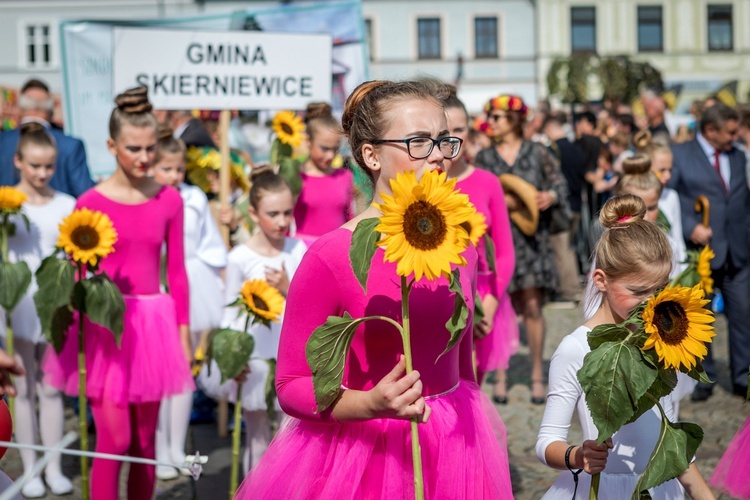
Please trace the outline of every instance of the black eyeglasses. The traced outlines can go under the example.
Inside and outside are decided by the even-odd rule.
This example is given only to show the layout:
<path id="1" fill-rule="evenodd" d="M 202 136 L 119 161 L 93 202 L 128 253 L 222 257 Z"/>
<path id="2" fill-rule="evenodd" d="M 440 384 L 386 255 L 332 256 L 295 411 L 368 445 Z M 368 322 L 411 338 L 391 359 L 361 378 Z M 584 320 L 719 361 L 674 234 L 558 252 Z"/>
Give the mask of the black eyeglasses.
<path id="1" fill-rule="evenodd" d="M 414 159 L 423 159 L 429 156 L 436 144 L 445 158 L 450 159 L 455 158 L 459 153 L 463 140 L 457 137 L 444 137 L 437 139 L 433 139 L 429 137 L 414 137 L 407 139 L 388 140 L 384 139 L 372 141 L 373 144 L 388 143 L 405 143 L 407 146 L 407 153 Z"/>

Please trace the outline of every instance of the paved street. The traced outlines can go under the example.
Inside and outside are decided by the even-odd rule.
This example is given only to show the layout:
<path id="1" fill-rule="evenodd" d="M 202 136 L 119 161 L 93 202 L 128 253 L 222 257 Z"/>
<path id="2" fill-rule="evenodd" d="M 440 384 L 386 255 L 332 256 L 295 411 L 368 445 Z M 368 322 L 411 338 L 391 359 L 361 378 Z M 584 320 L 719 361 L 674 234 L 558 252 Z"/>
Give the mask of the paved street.
<path id="1" fill-rule="evenodd" d="M 512 478 L 516 497 L 520 500 L 538 499 L 555 479 L 559 473 L 544 466 L 537 460 L 534 450 L 535 442 L 544 407 L 531 405 L 530 400 L 530 380 L 527 348 L 523 344 L 520 351 L 511 361 L 509 376 L 509 404 L 498 409 L 507 426 Z M 729 442 L 747 415 L 748 407 L 743 405 L 741 399 L 728 394 L 727 361 L 726 323 L 721 315 L 717 321 L 717 336 L 715 354 L 720 371 L 719 386 L 708 403 L 692 403 L 688 398 L 683 401 L 680 411 L 681 419 L 698 423 L 703 427 L 706 436 L 697 456 L 697 464 L 707 478 Z M 161 500 L 186 499 L 217 499 L 226 498 L 230 465 L 231 438 L 218 439 L 214 425 L 199 425 L 192 428 L 191 444 L 203 454 L 208 454 L 210 458 L 203 477 L 196 484 L 186 478 L 168 482 L 159 482 L 157 499 Z M 545 311 L 548 334 L 544 359 L 549 359 L 560 339 L 581 323 L 580 312 L 576 309 L 559 309 L 547 307 Z M 0 467 L 14 478 L 22 474 L 17 452 L 11 449 L 0 463 Z M 77 461 L 69 456 L 64 461 L 66 472 L 73 477 L 77 474 Z M 580 432 L 575 425 L 570 442 L 580 442 Z M 67 426 L 74 430 L 76 420 L 70 411 Z M 485 385 L 484 390 L 491 394 L 491 386 Z"/>

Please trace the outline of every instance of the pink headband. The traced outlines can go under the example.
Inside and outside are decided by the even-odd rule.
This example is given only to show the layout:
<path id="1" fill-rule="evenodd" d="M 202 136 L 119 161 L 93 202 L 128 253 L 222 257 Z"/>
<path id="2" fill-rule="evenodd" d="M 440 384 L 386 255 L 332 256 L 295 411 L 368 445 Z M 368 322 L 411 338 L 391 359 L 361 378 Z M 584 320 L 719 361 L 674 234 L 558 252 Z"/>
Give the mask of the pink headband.
<path id="1" fill-rule="evenodd" d="M 625 215 L 627 216 L 620 217 L 617 221 L 617 223 L 623 223 L 628 221 L 633 217 L 629 215 Z"/>

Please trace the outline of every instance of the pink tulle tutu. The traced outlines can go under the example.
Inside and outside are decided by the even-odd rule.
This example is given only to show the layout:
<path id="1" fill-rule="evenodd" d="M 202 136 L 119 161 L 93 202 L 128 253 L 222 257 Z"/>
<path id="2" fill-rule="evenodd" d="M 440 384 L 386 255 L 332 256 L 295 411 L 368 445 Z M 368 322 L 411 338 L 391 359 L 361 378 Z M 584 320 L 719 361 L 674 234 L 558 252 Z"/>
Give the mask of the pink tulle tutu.
<path id="1" fill-rule="evenodd" d="M 715 469 L 709 481 L 710 485 L 727 493 L 734 497 L 745 500 L 750 500 L 750 481 L 748 477 L 750 473 L 750 416 L 749 416 L 731 442 Z"/>
<path id="2" fill-rule="evenodd" d="M 290 418 L 284 423 L 260 462 L 247 476 L 236 495 L 236 499 L 292 500 L 399 499 L 414 498 L 410 430 L 410 422 L 401 420 L 381 419 L 342 424 L 313 422 Z M 432 411 L 429 422 L 419 425 L 426 498 L 451 500 L 508 499 L 513 497 L 510 480 L 505 427 L 495 408 L 474 383 L 462 381 L 452 391 L 426 399 Z"/>
<path id="3" fill-rule="evenodd" d="M 123 296 L 125 303 L 124 327 L 119 350 L 110 331 L 86 320 L 84 336 L 87 368 L 86 391 L 88 397 L 98 401 L 105 400 L 120 404 L 152 402 L 159 401 L 169 395 L 182 393 L 196 388 L 180 342 L 174 302 L 170 295 L 160 295 Z M 62 352 L 58 356 L 50 345 L 43 360 L 44 381 L 70 395 L 78 394 L 77 334 L 78 325 L 76 316 L 74 324 L 69 331 Z"/>
<path id="4" fill-rule="evenodd" d="M 510 357 L 518 351 L 520 333 L 518 325 L 517 317 L 508 294 L 504 293 L 500 296 L 498 308 L 494 316 L 494 326 L 492 331 L 482 339 L 475 340 L 475 348 L 477 369 L 479 373 L 487 373 L 499 369 L 508 369 Z M 488 274 L 480 273 L 478 277 L 478 294 L 483 299 L 490 291 L 489 279 L 494 278 Z"/>

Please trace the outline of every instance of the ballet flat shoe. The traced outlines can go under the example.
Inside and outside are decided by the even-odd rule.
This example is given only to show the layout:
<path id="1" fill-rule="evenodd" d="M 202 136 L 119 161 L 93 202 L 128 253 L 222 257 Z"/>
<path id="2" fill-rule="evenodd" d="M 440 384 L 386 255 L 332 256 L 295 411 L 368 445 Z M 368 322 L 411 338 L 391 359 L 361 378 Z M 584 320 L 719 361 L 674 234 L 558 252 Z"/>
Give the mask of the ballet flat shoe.
<path id="1" fill-rule="evenodd" d="M 156 475 L 158 479 L 163 480 L 170 480 L 175 479 L 180 475 L 177 469 L 173 467 L 158 465 L 156 468 Z"/>
<path id="2" fill-rule="evenodd" d="M 27 482 L 22 488 L 21 491 L 22 495 L 26 498 L 43 498 L 46 494 L 46 488 L 40 477 L 34 477 Z"/>
<path id="3" fill-rule="evenodd" d="M 67 495 L 73 493 L 73 486 L 70 480 L 66 477 L 62 475 L 58 476 L 52 477 L 45 475 L 45 480 L 50 491 L 53 495 L 60 496 Z"/>

